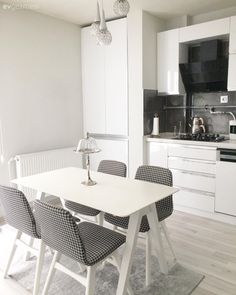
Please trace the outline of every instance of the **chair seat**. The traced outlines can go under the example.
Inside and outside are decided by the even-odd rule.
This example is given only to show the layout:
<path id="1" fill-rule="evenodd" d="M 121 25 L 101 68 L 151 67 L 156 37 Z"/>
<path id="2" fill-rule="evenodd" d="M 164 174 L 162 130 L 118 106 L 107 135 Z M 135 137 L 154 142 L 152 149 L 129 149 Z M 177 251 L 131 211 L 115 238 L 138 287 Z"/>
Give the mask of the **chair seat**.
<path id="1" fill-rule="evenodd" d="M 118 248 L 126 241 L 126 237 L 121 234 L 95 224 L 87 222 L 83 222 L 78 225 L 81 238 L 83 245 L 85 249 L 87 264 L 89 266 L 93 265 L 102 260 L 112 253 Z"/>
<path id="2" fill-rule="evenodd" d="M 121 217 L 113 215 L 106 213 L 105 214 L 104 219 L 111 224 L 112 224 L 116 226 L 124 229 L 128 229 L 129 221 L 129 217 Z M 147 218 L 147 216 L 143 216 L 140 227 L 140 232 L 145 232 L 149 231 L 150 228 L 149 225 Z"/>
<path id="3" fill-rule="evenodd" d="M 93 216 L 97 216 L 100 212 L 100 211 L 90 207 L 74 202 L 70 201 L 65 201 L 65 207 L 70 210 L 77 213 L 82 215 Z"/>

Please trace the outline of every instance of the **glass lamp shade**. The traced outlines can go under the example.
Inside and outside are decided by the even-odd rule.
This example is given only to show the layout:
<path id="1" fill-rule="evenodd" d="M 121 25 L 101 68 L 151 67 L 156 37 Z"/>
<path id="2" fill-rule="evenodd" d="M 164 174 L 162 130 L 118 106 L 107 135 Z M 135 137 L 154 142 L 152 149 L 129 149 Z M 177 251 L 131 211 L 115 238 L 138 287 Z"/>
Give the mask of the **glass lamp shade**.
<path id="1" fill-rule="evenodd" d="M 116 0 L 113 7 L 114 13 L 119 16 L 125 16 L 129 13 L 130 7 L 129 2 L 126 0 Z"/>
<path id="2" fill-rule="evenodd" d="M 98 33 L 100 29 L 100 23 L 101 22 L 97 21 L 93 23 L 92 24 L 90 28 L 90 32 L 93 36 L 97 36 Z"/>
<path id="3" fill-rule="evenodd" d="M 107 29 L 103 30 L 99 30 L 99 32 L 97 34 L 97 38 L 99 45 L 110 45 L 112 41 L 112 36 L 109 30 Z"/>
<path id="4" fill-rule="evenodd" d="M 112 36 L 110 32 L 107 27 L 107 25 L 105 19 L 105 14 L 104 10 L 102 10 L 101 19 L 100 28 L 98 34 L 97 32 L 97 36 L 98 44 L 101 45 L 110 45 L 112 41 Z"/>
<path id="5" fill-rule="evenodd" d="M 100 152 L 100 149 L 98 147 L 95 139 L 91 137 L 87 136 L 87 138 L 80 140 L 76 150 L 77 153 L 89 154 L 94 153 Z"/>

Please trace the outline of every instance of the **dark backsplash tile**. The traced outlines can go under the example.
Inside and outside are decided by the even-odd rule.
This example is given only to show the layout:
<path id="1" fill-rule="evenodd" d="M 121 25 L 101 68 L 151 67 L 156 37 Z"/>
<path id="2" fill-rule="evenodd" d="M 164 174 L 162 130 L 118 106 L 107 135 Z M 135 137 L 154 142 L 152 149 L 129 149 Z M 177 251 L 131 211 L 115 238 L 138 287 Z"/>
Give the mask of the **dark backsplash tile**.
<path id="1" fill-rule="evenodd" d="M 210 109 L 210 107 L 215 105 L 215 111 L 232 112 L 236 115 L 236 92 L 225 92 L 221 93 L 200 93 L 194 94 L 192 98 L 192 102 L 193 106 L 204 106 L 208 105 Z M 206 126 L 207 132 L 212 133 L 229 134 L 229 120 L 233 119 L 231 115 L 227 114 L 210 114 L 209 110 L 199 109 L 192 109 L 192 116 L 198 116 L 202 117 L 204 121 Z M 223 95 L 228 95 L 229 99 L 228 103 L 222 105 L 219 98 Z M 234 106 L 232 108 L 229 106 Z"/>
<path id="2" fill-rule="evenodd" d="M 151 134 L 153 125 L 153 118 L 155 113 L 158 113 L 160 120 L 160 132 L 174 132 L 174 127 L 175 125 L 178 133 L 180 124 L 181 121 L 182 128 L 181 132 L 186 132 L 190 130 L 187 124 L 192 122 L 191 117 L 195 116 L 199 116 L 203 118 L 205 123 L 207 132 L 214 133 L 229 134 L 228 123 L 232 116 L 225 114 L 210 114 L 210 112 L 205 110 L 205 106 L 216 106 L 215 110 L 218 111 L 233 112 L 236 116 L 236 92 L 214 93 L 197 93 L 192 95 L 192 106 L 203 107 L 199 109 L 194 109 L 188 113 L 186 110 L 177 107 L 186 106 L 186 96 L 158 96 L 156 90 L 144 90 L 144 135 Z M 220 98 L 223 95 L 229 95 L 229 102 L 226 104 L 220 104 Z M 223 106 L 234 106 L 226 108 Z"/>

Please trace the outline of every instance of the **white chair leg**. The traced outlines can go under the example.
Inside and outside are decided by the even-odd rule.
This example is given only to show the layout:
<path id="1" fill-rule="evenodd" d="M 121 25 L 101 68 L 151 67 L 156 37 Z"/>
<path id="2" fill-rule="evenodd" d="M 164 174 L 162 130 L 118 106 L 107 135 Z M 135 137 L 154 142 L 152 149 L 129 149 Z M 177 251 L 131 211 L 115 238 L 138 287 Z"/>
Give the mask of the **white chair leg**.
<path id="1" fill-rule="evenodd" d="M 37 259 L 36 268 L 35 274 L 34 285 L 33 295 L 38 295 L 40 287 L 40 282 L 42 270 L 44 259 L 45 253 L 45 249 L 46 247 L 43 241 L 41 239 L 40 241 L 39 254 Z"/>
<path id="2" fill-rule="evenodd" d="M 79 272 L 81 273 L 85 272 L 86 268 L 87 270 L 86 266 L 80 263 L 78 263 L 79 267 Z"/>
<path id="3" fill-rule="evenodd" d="M 151 282 L 151 242 L 149 230 L 146 234 L 146 282 L 145 280 L 146 286 L 149 286 Z"/>
<path id="4" fill-rule="evenodd" d="M 103 226 L 104 220 L 104 213 L 102 212 L 101 211 L 98 215 L 98 224 L 101 226 Z"/>
<path id="5" fill-rule="evenodd" d="M 42 295 L 46 295 L 48 293 L 49 287 L 56 270 L 55 267 L 55 265 L 59 260 L 61 256 L 62 255 L 58 252 L 56 250 L 51 264 L 50 267 L 48 274 L 43 290 Z"/>
<path id="6" fill-rule="evenodd" d="M 174 258 L 174 261 L 178 260 L 177 259 L 172 245 L 170 239 L 169 234 L 165 221 L 162 221 L 161 224 L 162 229 L 166 239 L 171 251 Z"/>
<path id="7" fill-rule="evenodd" d="M 96 267 L 94 266 L 89 266 L 88 269 L 87 278 L 87 282 L 86 291 L 85 295 L 94 295 L 95 289 L 96 277 L 95 279 L 96 271 Z"/>
<path id="8" fill-rule="evenodd" d="M 3 278 L 6 278 L 10 267 L 15 254 L 16 248 L 17 248 L 16 241 L 21 238 L 22 232 L 21 232 L 18 230 L 17 230 L 14 240 L 10 253 L 5 269 L 3 274 Z"/>
<path id="9" fill-rule="evenodd" d="M 24 258 L 25 261 L 29 260 L 32 254 L 30 251 L 27 251 Z M 29 244 L 30 247 L 33 248 L 34 240 L 34 238 L 30 237 Z"/>

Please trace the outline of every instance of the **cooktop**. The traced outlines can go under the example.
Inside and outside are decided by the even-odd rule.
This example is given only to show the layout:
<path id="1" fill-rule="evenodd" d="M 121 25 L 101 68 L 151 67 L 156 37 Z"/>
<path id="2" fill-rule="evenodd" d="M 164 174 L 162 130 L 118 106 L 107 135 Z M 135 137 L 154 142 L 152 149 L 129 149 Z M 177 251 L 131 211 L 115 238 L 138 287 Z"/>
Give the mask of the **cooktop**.
<path id="1" fill-rule="evenodd" d="M 180 140 L 187 140 L 196 141 L 213 142 L 221 142 L 226 140 L 225 136 L 221 136 L 220 134 L 214 134 L 204 133 L 192 134 L 186 133 L 188 134 L 181 134 L 173 138 L 173 139 Z"/>

